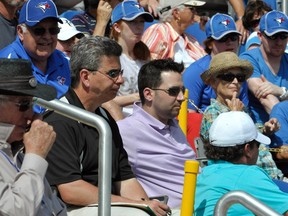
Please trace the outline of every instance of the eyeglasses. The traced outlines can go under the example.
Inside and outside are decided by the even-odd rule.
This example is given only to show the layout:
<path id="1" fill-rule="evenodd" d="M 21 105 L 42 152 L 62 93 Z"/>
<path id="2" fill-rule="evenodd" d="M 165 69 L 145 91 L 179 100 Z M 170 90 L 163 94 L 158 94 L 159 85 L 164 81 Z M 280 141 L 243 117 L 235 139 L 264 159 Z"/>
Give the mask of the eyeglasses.
<path id="1" fill-rule="evenodd" d="M 196 12 L 196 8 L 190 5 L 185 5 L 185 4 L 183 5 L 191 10 L 191 12 L 195 13 Z"/>
<path id="2" fill-rule="evenodd" d="M 24 100 L 21 100 L 17 102 L 11 100 L 7 100 L 12 103 L 14 103 L 17 107 L 18 105 L 18 109 L 20 112 L 24 112 L 31 108 L 33 106 L 33 102 L 31 100 L 27 99 L 22 99 Z"/>
<path id="3" fill-rule="evenodd" d="M 224 73 L 226 74 L 221 74 L 217 76 L 217 78 L 228 82 L 232 82 L 235 78 L 239 81 L 237 82 L 244 82 L 246 80 L 246 76 L 242 74 Z"/>
<path id="4" fill-rule="evenodd" d="M 46 29 L 42 27 L 37 27 L 33 28 L 30 28 L 34 35 L 39 36 L 43 36 L 46 32 L 47 31 L 52 35 L 56 35 L 60 32 L 60 28 L 58 27 L 52 27 L 48 29 Z"/>
<path id="5" fill-rule="evenodd" d="M 103 72 L 99 70 L 93 70 L 85 69 L 93 73 L 97 72 L 97 71 L 101 74 L 102 74 L 110 79 L 114 80 L 113 81 L 117 80 L 120 75 L 122 76 L 124 71 L 122 70 L 124 69 L 112 69 L 107 72 Z"/>
<path id="6" fill-rule="evenodd" d="M 174 86 L 176 87 L 172 87 L 168 89 L 164 89 L 154 88 L 151 90 L 158 90 L 166 92 L 169 96 L 176 97 L 179 95 L 180 91 L 184 94 L 186 88 L 184 87 L 180 87 Z"/>
<path id="7" fill-rule="evenodd" d="M 223 43 L 228 41 L 229 38 L 231 41 L 235 41 L 239 39 L 239 35 L 237 34 L 235 34 L 231 33 L 233 34 L 228 34 L 221 38 L 222 39 L 217 40 L 218 42 Z"/>
<path id="8" fill-rule="evenodd" d="M 288 34 L 286 33 L 280 33 L 282 32 L 273 35 L 271 36 L 266 35 L 263 31 L 263 34 L 266 38 L 271 40 L 275 40 L 279 38 L 282 40 L 284 40 L 288 38 Z"/>

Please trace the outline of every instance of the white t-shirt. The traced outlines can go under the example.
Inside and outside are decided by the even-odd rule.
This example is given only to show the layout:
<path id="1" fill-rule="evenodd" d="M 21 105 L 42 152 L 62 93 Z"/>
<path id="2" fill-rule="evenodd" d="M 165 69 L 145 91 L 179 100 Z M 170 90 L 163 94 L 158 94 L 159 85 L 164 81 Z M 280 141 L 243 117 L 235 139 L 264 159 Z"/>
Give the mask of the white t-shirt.
<path id="1" fill-rule="evenodd" d="M 184 38 L 180 36 L 178 40 L 175 44 L 174 49 L 174 61 L 179 63 L 183 62 L 186 69 L 189 65 L 196 61 L 190 56 L 185 48 Z"/>

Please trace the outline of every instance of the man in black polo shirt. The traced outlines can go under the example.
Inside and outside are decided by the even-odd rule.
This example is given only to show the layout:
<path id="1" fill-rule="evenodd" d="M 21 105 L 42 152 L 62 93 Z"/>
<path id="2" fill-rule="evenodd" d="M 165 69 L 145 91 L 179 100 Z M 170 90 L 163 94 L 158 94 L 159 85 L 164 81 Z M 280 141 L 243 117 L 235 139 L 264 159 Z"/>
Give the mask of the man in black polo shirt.
<path id="1" fill-rule="evenodd" d="M 158 215 L 165 215 L 170 210 L 168 206 L 155 200 L 149 201 L 147 195 L 134 176 L 128 161 L 128 157 L 123 145 L 116 122 L 103 108 L 100 108 L 101 104 L 114 98 L 121 84 L 124 82 L 119 57 L 122 51 L 121 46 L 111 39 L 97 36 L 97 37 L 82 38 L 73 48 L 71 59 L 71 67 L 72 85 L 68 92 L 62 100 L 81 108 L 99 115 L 105 118 L 111 127 L 113 139 L 112 150 L 112 202 L 141 203 L 149 205 L 152 210 Z M 45 120 L 52 125 L 57 134 L 56 141 L 47 158 L 49 165 L 47 173 L 47 177 L 51 185 L 56 187 L 62 200 L 68 204 L 73 205 L 73 210 L 70 211 L 70 215 L 95 215 L 95 208 L 80 208 L 88 205 L 98 203 L 98 147 L 99 135 L 97 130 L 89 126 L 67 118 L 55 113 L 46 116 Z M 124 211 L 126 216 L 133 215 L 148 215 L 144 212 L 137 209 L 125 208 L 116 210 L 112 207 L 111 211 L 112 215 L 118 215 Z"/>

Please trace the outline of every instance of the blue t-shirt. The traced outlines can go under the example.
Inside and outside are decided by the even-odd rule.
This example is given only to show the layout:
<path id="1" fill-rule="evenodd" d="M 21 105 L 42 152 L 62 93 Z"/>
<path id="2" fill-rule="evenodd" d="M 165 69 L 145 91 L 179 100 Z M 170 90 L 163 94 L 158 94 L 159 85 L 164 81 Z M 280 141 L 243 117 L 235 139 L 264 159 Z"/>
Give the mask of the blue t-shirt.
<path id="1" fill-rule="evenodd" d="M 69 62 L 62 52 L 58 50 L 56 50 L 52 53 L 48 59 L 47 69 L 46 73 L 44 73 L 36 67 L 20 41 L 18 36 L 15 41 L 0 51 L 0 57 L 5 58 L 13 58 L 26 59 L 31 61 L 33 74 L 36 78 L 39 83 L 43 84 L 47 84 L 53 86 L 57 91 L 57 98 L 61 98 L 68 90 L 71 83 L 70 72 Z M 44 110 L 39 108 L 35 107 L 35 112 L 41 112 Z"/>
<path id="2" fill-rule="evenodd" d="M 183 79 L 184 85 L 188 90 L 188 98 L 194 101 L 194 104 L 204 112 L 206 108 L 210 105 L 210 99 L 212 98 L 216 98 L 216 95 L 214 91 L 210 85 L 206 85 L 202 80 L 200 76 L 203 72 L 209 69 L 209 67 L 211 59 L 211 55 L 206 55 L 193 63 L 187 68 L 183 74 Z M 248 106 L 248 91 L 247 82 L 244 82 L 240 91 L 239 99 L 243 102 L 245 106 Z M 188 108 L 196 111 L 196 108 L 189 103 L 188 104 Z"/>
<path id="3" fill-rule="evenodd" d="M 278 147 L 283 145 L 284 144 L 288 145 L 288 102 L 287 100 L 282 102 L 275 104 L 270 114 L 270 118 L 277 118 L 280 124 L 280 129 L 271 136 L 271 142 L 270 147 Z"/>
<path id="4" fill-rule="evenodd" d="M 252 49 L 245 52 L 240 55 L 240 58 L 248 60 L 252 65 L 254 69 L 253 73 L 251 77 L 252 78 L 259 78 L 263 74 L 266 79 L 273 84 L 279 86 L 288 88 L 288 54 L 284 53 L 281 60 L 281 64 L 278 72 L 276 76 L 272 73 L 270 69 L 266 63 L 259 48 L 256 48 Z M 249 91 L 248 93 L 249 101 L 249 107 L 251 114 L 251 116 L 255 123 L 263 124 L 270 119 L 268 114 L 257 98 Z"/>
<path id="5" fill-rule="evenodd" d="M 212 216 L 217 201 L 226 193 L 235 190 L 241 190 L 246 192 L 281 214 L 285 213 L 288 209 L 288 194 L 281 191 L 278 186 L 274 183 L 264 170 L 254 165 L 234 164 L 224 161 L 218 160 L 220 161 L 209 161 L 209 165 L 203 168 L 201 173 L 198 175 L 196 189 L 194 210 L 194 216 Z M 227 216 L 250 216 L 254 215 L 253 213 L 243 206 L 239 204 L 235 204 L 230 207 Z"/>

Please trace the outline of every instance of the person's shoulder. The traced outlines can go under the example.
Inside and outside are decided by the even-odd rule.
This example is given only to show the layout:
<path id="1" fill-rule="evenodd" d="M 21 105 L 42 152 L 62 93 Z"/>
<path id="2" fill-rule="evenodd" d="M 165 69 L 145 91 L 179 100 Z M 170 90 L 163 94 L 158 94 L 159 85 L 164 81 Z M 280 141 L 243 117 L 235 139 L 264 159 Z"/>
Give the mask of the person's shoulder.
<path id="1" fill-rule="evenodd" d="M 202 57 L 194 62 L 190 65 L 189 66 L 185 71 L 183 75 L 186 73 L 192 73 L 190 74 L 194 73 L 193 74 L 195 73 L 200 74 L 206 70 L 208 69 L 210 61 L 211 61 L 211 57 L 210 55 L 206 55 Z"/>

